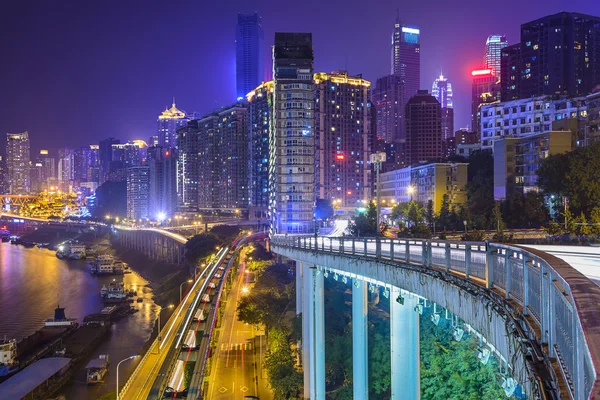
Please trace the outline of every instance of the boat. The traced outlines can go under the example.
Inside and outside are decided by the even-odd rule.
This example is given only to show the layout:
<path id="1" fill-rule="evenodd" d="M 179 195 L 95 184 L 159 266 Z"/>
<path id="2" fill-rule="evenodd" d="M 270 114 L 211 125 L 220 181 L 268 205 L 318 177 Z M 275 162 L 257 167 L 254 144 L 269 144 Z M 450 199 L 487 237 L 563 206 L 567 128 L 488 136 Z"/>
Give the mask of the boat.
<path id="1" fill-rule="evenodd" d="M 86 251 L 85 244 L 75 244 L 71 243 L 69 247 L 69 251 L 67 255 L 68 259 L 85 259 L 86 257 Z"/>
<path id="2" fill-rule="evenodd" d="M 123 282 L 118 282 L 114 280 L 107 286 L 102 286 L 100 293 L 103 298 L 105 303 L 117 303 L 130 301 L 128 300 L 129 294 L 124 288 Z"/>
<path id="3" fill-rule="evenodd" d="M 0 341 L 0 376 L 5 376 L 15 372 L 19 369 L 17 358 L 17 343 L 16 339 L 8 339 L 5 337 L 1 343 Z"/>
<path id="4" fill-rule="evenodd" d="M 115 306 L 107 306 L 109 307 L 104 307 L 101 311 L 102 314 L 110 315 L 111 314 L 115 311 L 117 307 Z"/>
<path id="5" fill-rule="evenodd" d="M 74 327 L 77 323 L 75 318 L 67 318 L 64 312 L 65 308 L 62 308 L 58 305 L 56 309 L 55 308 L 54 318 L 49 318 L 44 321 L 44 327 Z"/>
<path id="6" fill-rule="evenodd" d="M 91 360 L 86 367 L 86 383 L 89 385 L 96 384 L 104 382 L 104 377 L 107 373 L 109 364 L 108 359 L 108 355 L 102 354 L 96 359 Z"/>
<path id="7" fill-rule="evenodd" d="M 115 261 L 113 264 L 113 273 L 116 274 L 124 274 L 126 267 L 127 264 L 121 261 Z"/>
<path id="8" fill-rule="evenodd" d="M 92 273 L 99 275 L 114 274 L 114 258 L 110 255 L 101 255 L 96 257 L 96 259 L 91 263 L 92 269 Z"/>

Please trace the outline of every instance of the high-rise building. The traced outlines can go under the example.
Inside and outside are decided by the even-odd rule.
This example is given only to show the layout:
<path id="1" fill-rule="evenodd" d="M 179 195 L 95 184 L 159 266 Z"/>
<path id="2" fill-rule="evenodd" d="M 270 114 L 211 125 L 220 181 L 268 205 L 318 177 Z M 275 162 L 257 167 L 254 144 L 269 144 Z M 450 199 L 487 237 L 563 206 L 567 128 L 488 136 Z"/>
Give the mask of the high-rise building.
<path id="1" fill-rule="evenodd" d="M 496 77 L 500 78 L 501 72 L 501 59 L 502 49 L 508 46 L 506 36 L 502 35 L 490 35 L 486 41 L 484 58 L 483 63 L 484 68 L 489 68 Z"/>
<path id="2" fill-rule="evenodd" d="M 429 94 L 427 90 L 419 90 L 416 96 L 413 96 L 408 102 L 406 108 L 406 121 L 407 121 L 405 154 L 406 164 L 410 166 L 423 161 L 440 159 L 443 155 L 442 135 L 441 126 L 441 111 L 440 104 L 435 97 Z"/>
<path id="3" fill-rule="evenodd" d="M 99 145 L 89 145 L 86 151 L 87 177 L 87 182 L 95 182 L 99 184 L 100 180 L 100 175 L 99 152 Z"/>
<path id="4" fill-rule="evenodd" d="M 9 192 L 11 194 L 27 194 L 30 190 L 30 144 L 27 130 L 22 133 L 7 133 L 6 162 Z"/>
<path id="5" fill-rule="evenodd" d="M 9 193 L 8 182 L 7 184 L 6 163 L 6 158 L 4 155 L 0 154 L 0 194 L 5 194 Z"/>
<path id="6" fill-rule="evenodd" d="M 272 233 L 311 233 L 314 229 L 315 179 L 314 102 L 313 67 L 314 57 L 311 33 L 275 33 L 273 52 L 274 100 L 272 129 L 270 134 L 269 183 L 269 215 Z"/>
<path id="7" fill-rule="evenodd" d="M 384 143 L 399 143 L 404 141 L 405 137 L 405 87 L 402 79 L 396 75 L 390 75 L 377 79 L 372 95 L 372 102 L 376 111 L 377 138 L 383 139 Z"/>
<path id="8" fill-rule="evenodd" d="M 148 211 L 151 218 L 157 218 L 160 214 L 162 218 L 171 218 L 177 210 L 177 193 L 176 186 L 177 154 L 175 149 L 166 149 L 158 146 L 148 148 L 149 186 L 149 200 Z"/>
<path id="9" fill-rule="evenodd" d="M 191 120 L 184 126 L 177 130 L 178 141 L 177 146 L 178 150 L 177 171 L 177 203 L 180 210 L 192 212 L 197 211 L 198 207 L 198 190 L 200 182 L 199 177 L 200 170 L 199 159 L 199 139 L 200 133 L 199 124 L 199 120 Z"/>
<path id="10" fill-rule="evenodd" d="M 471 71 L 472 81 L 472 105 L 471 110 L 472 114 L 471 118 L 472 122 L 472 130 L 479 134 L 481 131 L 481 105 L 497 102 L 500 98 L 500 87 L 498 82 L 491 69 L 487 68 L 488 69 L 479 69 Z"/>
<path id="11" fill-rule="evenodd" d="M 391 74 L 396 75 L 400 77 L 405 86 L 405 99 L 407 100 L 416 94 L 420 87 L 420 30 L 416 28 L 407 26 L 402 23 L 398 16 L 395 22 L 392 35 L 391 54 Z"/>
<path id="12" fill-rule="evenodd" d="M 99 184 L 104 183 L 107 179 L 108 175 L 110 171 L 110 164 L 112 160 L 112 144 L 119 144 L 121 140 L 110 137 L 106 139 L 99 142 L 99 149 L 98 149 L 100 169 L 100 179 Z"/>
<path id="13" fill-rule="evenodd" d="M 34 168 L 31 172 L 31 179 L 34 192 L 40 192 L 44 190 L 48 190 L 51 185 L 56 179 L 56 159 L 50 156 L 48 150 L 40 150 L 35 162 Z"/>
<path id="14" fill-rule="evenodd" d="M 501 101 L 508 101 L 518 99 L 520 86 L 519 86 L 521 70 L 520 69 L 520 53 L 521 45 L 519 43 L 503 48 L 501 52 L 501 78 L 500 82 L 501 88 Z"/>
<path id="15" fill-rule="evenodd" d="M 249 171 L 248 175 L 250 196 L 249 201 L 249 218 L 266 218 L 269 201 L 269 133 L 271 125 L 272 115 L 271 109 L 273 105 L 273 80 L 262 84 L 248 94 L 246 98 L 248 103 L 248 107 L 249 149 L 248 153 L 249 163 Z"/>
<path id="16" fill-rule="evenodd" d="M 148 138 L 148 142 L 147 143 L 149 147 L 159 146 L 159 142 L 158 135 L 153 135 Z"/>
<path id="17" fill-rule="evenodd" d="M 371 197 L 371 167 L 369 163 L 372 146 L 370 99 L 370 89 L 371 83 L 360 76 L 349 76 L 345 70 L 329 74 L 317 73 L 314 77 L 316 92 L 315 114 L 316 128 L 315 133 L 317 166 L 316 179 L 316 190 L 318 198 L 330 200 L 336 206 L 353 210 Z"/>
<path id="18" fill-rule="evenodd" d="M 442 74 L 437 78 L 435 79 L 432 86 L 432 95 L 440 102 L 442 121 L 442 139 L 447 140 L 453 137 L 454 133 L 454 114 L 452 98 L 453 96 L 451 83 Z"/>
<path id="19" fill-rule="evenodd" d="M 236 28 L 236 91 L 238 100 L 244 99 L 252 90 L 262 83 L 264 76 L 264 35 L 261 18 L 256 12 L 248 15 L 238 14 L 238 20 Z"/>
<path id="20" fill-rule="evenodd" d="M 149 167 L 145 165 L 127 168 L 127 218 L 132 219 L 145 219 L 150 217 L 149 210 Z"/>
<path id="21" fill-rule="evenodd" d="M 529 98 L 544 95 L 564 94 L 571 96 L 586 96 L 600 81 L 600 17 L 586 15 L 577 13 L 563 12 L 557 14 L 546 16 L 521 25 L 519 53 L 517 58 L 518 62 L 514 63 L 518 73 L 514 91 L 502 95 L 502 100 Z M 504 73 L 512 73 L 511 69 L 503 67 Z M 508 78 L 503 75 L 502 81 Z M 503 83 L 503 89 L 507 88 Z"/>
<path id="22" fill-rule="evenodd" d="M 193 119 L 193 115 L 189 115 L 177 108 L 173 98 L 172 108 L 167 108 L 158 116 L 157 125 L 158 144 L 165 148 L 177 146 L 177 129 L 185 125 L 189 120 Z"/>
<path id="23" fill-rule="evenodd" d="M 112 161 L 118 161 L 122 162 L 124 168 L 140 165 L 144 162 L 146 158 L 147 144 L 142 140 L 133 140 L 123 144 L 112 144 Z"/>
<path id="24" fill-rule="evenodd" d="M 69 191 L 73 186 L 74 177 L 75 157 L 75 149 L 66 147 L 58 149 L 58 182 L 61 190 L 65 191 Z"/>

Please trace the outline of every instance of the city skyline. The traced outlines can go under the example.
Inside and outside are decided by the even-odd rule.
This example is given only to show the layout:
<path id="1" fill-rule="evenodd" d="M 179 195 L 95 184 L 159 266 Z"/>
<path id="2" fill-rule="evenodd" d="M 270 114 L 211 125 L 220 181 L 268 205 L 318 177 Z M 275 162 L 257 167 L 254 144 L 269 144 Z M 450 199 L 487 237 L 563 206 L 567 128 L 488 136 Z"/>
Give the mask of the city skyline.
<path id="1" fill-rule="evenodd" d="M 152 3 L 142 11 L 149 23 L 133 21 L 134 31 L 123 20 L 131 6 L 119 5 L 124 11 L 71 7 L 64 15 L 49 12 L 54 18 L 42 18 L 44 6 L 28 13 L 29 19 L 19 26 L 12 26 L 10 21 L 4 28 L 22 33 L 13 41 L 6 44 L 5 53 L 12 62 L 3 66 L 3 74 L 13 77 L 7 84 L 0 119 L 0 130 L 7 132 L 30 131 L 33 155 L 42 148 L 53 150 L 72 142 L 73 147 L 94 143 L 108 136 L 120 137 L 123 141 L 138 138 L 147 138 L 153 131 L 156 116 L 175 96 L 183 109 L 197 111 L 203 114 L 233 101 L 235 96 L 235 25 L 238 12 L 258 12 L 262 16 L 265 33 L 265 71 L 270 72 L 270 48 L 275 30 L 284 30 L 313 32 L 315 44 L 315 71 L 326 71 L 347 68 L 350 74 L 361 73 L 372 82 L 389 71 L 389 39 L 394 20 L 390 16 L 396 8 L 392 3 L 358 12 L 344 11 L 348 22 L 348 43 L 340 42 L 330 29 L 319 26 L 336 12 L 326 7 L 316 15 L 307 14 L 308 10 L 294 17 L 284 16 L 280 7 L 269 2 L 262 2 L 251 8 L 240 3 L 227 6 L 210 5 L 211 21 L 205 28 L 185 28 L 190 24 L 179 23 L 167 31 L 148 31 L 144 24 L 156 22 L 160 7 Z M 518 19 L 509 19 L 506 11 L 480 10 L 481 18 L 489 18 L 491 23 L 478 27 L 466 26 L 458 15 L 456 19 L 444 19 L 447 5 L 438 5 L 438 13 L 430 14 L 420 7 L 401 10 L 401 18 L 407 25 L 420 27 L 421 33 L 422 82 L 432 82 L 441 67 L 455 86 L 455 118 L 457 127 L 466 126 L 470 119 L 470 70 L 481 64 L 481 51 L 488 36 L 496 32 L 506 33 L 509 44 L 518 42 L 520 24 L 563 9 L 557 1 L 546 4 L 543 13 L 533 5 L 522 11 Z M 74 51 L 64 46 L 73 27 L 72 20 L 97 14 L 98 19 L 108 22 L 99 27 L 95 21 L 81 31 L 80 44 L 95 43 L 93 47 Z M 187 59 L 187 63 L 172 63 L 173 57 L 158 61 L 152 52 L 169 45 L 174 41 L 188 49 L 192 46 L 204 49 L 201 57 L 188 52 L 180 53 Z M 569 11 L 589 12 L 590 1 L 574 2 Z M 10 4 L 7 15 L 19 15 L 24 12 L 20 5 Z M 358 21 L 374 28 L 362 30 L 359 36 L 351 26 Z M 461 26 L 461 35 L 450 38 L 443 32 Z M 66 123 L 61 114 L 66 106 L 72 110 Z M 103 115 L 92 125 L 89 120 L 96 112 Z M 41 31 L 53 31 L 54 35 L 43 37 Z M 148 57 L 152 57 L 155 66 L 148 68 Z M 202 85 L 208 77 L 211 82 L 205 89 Z M 112 26 L 114 32 L 108 32 L 104 26 Z"/>

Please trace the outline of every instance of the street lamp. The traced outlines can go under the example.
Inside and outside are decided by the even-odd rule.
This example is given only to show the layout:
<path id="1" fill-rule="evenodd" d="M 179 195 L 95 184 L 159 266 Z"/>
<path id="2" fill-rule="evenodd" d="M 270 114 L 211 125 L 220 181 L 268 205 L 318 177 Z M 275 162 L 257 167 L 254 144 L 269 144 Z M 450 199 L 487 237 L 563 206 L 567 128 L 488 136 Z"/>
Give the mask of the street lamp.
<path id="1" fill-rule="evenodd" d="M 116 399 L 118 400 L 119 398 L 119 368 L 120 364 L 126 361 L 130 360 L 134 358 L 138 357 L 140 356 L 136 354 L 122 360 L 117 364 L 116 375 Z"/>
<path id="2" fill-rule="evenodd" d="M 171 304 L 167 306 L 169 307 L 164 308 L 162 307 L 161 306 L 158 315 L 158 328 L 157 332 L 158 336 L 158 340 L 160 343 L 161 339 L 161 322 L 160 318 L 161 312 L 167 309 L 171 309 L 175 306 L 172 304 Z M 160 345 L 159 347 L 159 352 L 160 350 Z"/>
<path id="3" fill-rule="evenodd" d="M 191 279 L 186 280 L 188 281 L 183 282 L 180 286 L 180 291 L 179 302 L 181 302 L 182 298 L 182 288 L 184 284 L 188 283 L 192 283 L 194 281 Z"/>
<path id="4" fill-rule="evenodd" d="M 413 185 L 409 185 L 407 188 L 407 192 L 410 196 L 410 201 L 414 200 L 412 196 L 416 189 L 415 188 Z"/>
<path id="5" fill-rule="evenodd" d="M 370 160 L 373 165 L 374 163 L 376 174 L 376 181 L 377 211 L 377 233 L 379 236 L 380 213 L 381 209 L 380 200 L 381 191 L 380 172 L 382 163 L 386 161 L 386 152 L 379 152 L 370 155 Z"/>
<path id="6" fill-rule="evenodd" d="M 467 220 L 463 220 L 464 227 L 465 229 L 465 233 L 467 233 Z"/>

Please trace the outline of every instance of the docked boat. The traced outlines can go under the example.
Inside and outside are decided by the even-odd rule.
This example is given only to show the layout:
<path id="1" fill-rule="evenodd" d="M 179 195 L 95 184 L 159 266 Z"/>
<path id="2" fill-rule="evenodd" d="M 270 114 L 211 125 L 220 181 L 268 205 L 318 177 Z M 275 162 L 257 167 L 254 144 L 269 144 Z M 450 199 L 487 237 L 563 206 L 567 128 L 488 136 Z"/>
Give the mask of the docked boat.
<path id="1" fill-rule="evenodd" d="M 92 269 L 92 273 L 99 275 L 105 275 L 114 273 L 114 258 L 110 255 L 101 255 L 96 257 L 96 259 L 91 263 Z"/>
<path id="2" fill-rule="evenodd" d="M 86 367 L 86 383 L 89 385 L 96 384 L 104 382 L 104 377 L 107 373 L 109 364 L 108 359 L 108 355 L 104 354 L 105 355 L 101 355 L 96 359 L 94 359 L 89 362 Z"/>
<path id="3" fill-rule="evenodd" d="M 128 268 L 126 263 L 125 263 L 122 261 L 115 261 L 113 264 L 113 273 L 116 274 L 124 274 L 126 269 Z"/>
<path id="4" fill-rule="evenodd" d="M 75 318 L 67 318 L 64 311 L 66 309 L 59 306 L 55 309 L 54 318 L 49 318 L 44 321 L 44 327 L 74 327 L 77 323 Z"/>
<path id="5" fill-rule="evenodd" d="M 84 244 L 70 244 L 69 252 L 67 257 L 70 259 L 85 259 L 86 257 L 86 248 Z"/>
<path id="6" fill-rule="evenodd" d="M 19 370 L 18 364 L 17 357 L 17 343 L 16 339 L 8 339 L 5 337 L 0 343 L 0 376 L 6 376 Z"/>
<path id="7" fill-rule="evenodd" d="M 129 301 L 128 297 L 128 291 L 125 290 L 123 282 L 118 282 L 114 280 L 107 286 L 102 286 L 100 293 L 103 298 L 105 303 L 116 303 L 125 302 Z"/>

